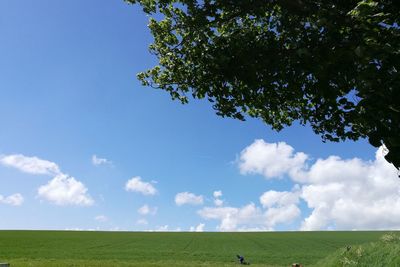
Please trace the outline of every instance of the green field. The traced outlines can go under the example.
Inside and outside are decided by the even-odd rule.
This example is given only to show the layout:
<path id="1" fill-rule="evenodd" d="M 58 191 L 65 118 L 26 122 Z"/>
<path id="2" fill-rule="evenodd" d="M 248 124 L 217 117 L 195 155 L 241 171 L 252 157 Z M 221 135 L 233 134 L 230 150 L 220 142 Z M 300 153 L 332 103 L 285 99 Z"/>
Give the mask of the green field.
<path id="1" fill-rule="evenodd" d="M 251 262 L 251 266 L 289 266 L 294 262 L 299 262 L 306 266 L 315 265 L 329 255 L 333 255 L 348 245 L 365 244 L 379 240 L 385 232 L 273 232 L 251 233 L 188 233 L 124 232 L 39 231 L 0 231 L 0 262 L 9 262 L 12 266 L 238 266 L 235 256 L 237 254 L 243 254 L 247 260 Z"/>

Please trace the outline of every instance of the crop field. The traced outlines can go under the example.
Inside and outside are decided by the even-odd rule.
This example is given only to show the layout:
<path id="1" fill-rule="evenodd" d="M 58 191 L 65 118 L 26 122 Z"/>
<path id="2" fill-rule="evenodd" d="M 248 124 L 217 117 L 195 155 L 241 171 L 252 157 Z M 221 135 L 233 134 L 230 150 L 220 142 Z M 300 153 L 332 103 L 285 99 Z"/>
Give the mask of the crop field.
<path id="1" fill-rule="evenodd" d="M 236 254 L 245 255 L 245 260 L 250 262 L 252 266 L 288 266 L 297 261 L 305 266 L 316 265 L 322 259 L 348 245 L 364 244 L 380 240 L 384 232 L 283 232 L 239 233 L 145 232 L 91 232 L 69 231 L 0 231 L 0 262 L 9 262 L 11 267 L 20 266 L 162 266 L 239 266 L 236 259 Z"/>

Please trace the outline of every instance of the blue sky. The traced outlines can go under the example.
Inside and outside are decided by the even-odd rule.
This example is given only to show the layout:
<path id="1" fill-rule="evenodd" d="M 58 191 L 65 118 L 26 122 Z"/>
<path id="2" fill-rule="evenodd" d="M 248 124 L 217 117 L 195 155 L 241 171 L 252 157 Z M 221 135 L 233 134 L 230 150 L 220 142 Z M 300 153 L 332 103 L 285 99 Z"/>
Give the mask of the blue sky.
<path id="1" fill-rule="evenodd" d="M 0 1 L 0 218 L 0 229 L 84 229 L 140 231 L 144 230 L 221 231 L 254 230 L 381 229 L 400 229 L 400 189 L 395 169 L 382 160 L 382 151 L 377 151 L 365 141 L 338 143 L 325 143 L 308 128 L 295 125 L 277 133 L 259 121 L 251 119 L 245 122 L 216 116 L 209 103 L 202 101 L 192 101 L 187 106 L 172 101 L 166 92 L 142 87 L 136 78 L 136 74 L 154 65 L 157 60 L 147 51 L 152 38 L 147 27 L 148 19 L 137 6 L 128 5 L 122 1 L 44 1 Z"/>

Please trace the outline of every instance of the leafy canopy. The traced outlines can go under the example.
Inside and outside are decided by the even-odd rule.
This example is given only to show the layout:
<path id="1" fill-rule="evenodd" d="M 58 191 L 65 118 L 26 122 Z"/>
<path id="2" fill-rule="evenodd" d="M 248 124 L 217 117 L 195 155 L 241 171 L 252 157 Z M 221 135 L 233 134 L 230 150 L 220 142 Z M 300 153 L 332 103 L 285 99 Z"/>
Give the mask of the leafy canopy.
<path id="1" fill-rule="evenodd" d="M 188 103 L 188 95 L 198 99 L 206 98 L 211 102 L 218 115 L 231 117 L 243 120 L 248 116 L 259 118 L 274 129 L 279 130 L 295 121 L 310 125 L 314 132 L 322 136 L 323 140 L 337 141 L 349 139 L 368 138 L 370 143 L 376 147 L 385 144 L 389 151 L 385 158 L 399 168 L 400 162 L 400 1 L 394 0 L 337 0 L 333 1 L 279 0 L 126 0 L 131 3 L 138 3 L 150 17 L 149 27 L 154 37 L 154 42 L 149 49 L 159 58 L 159 64 L 153 68 L 137 75 L 144 85 L 165 90 L 183 103 Z"/>

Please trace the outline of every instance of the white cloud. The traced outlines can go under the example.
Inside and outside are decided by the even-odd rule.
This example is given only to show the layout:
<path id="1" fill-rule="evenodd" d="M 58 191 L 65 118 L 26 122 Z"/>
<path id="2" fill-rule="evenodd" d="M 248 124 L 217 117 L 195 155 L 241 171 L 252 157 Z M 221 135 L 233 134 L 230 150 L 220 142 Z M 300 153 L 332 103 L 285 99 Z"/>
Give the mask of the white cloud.
<path id="1" fill-rule="evenodd" d="M 213 194 L 214 198 L 219 198 L 223 195 L 221 190 L 217 191 L 214 191 Z"/>
<path id="2" fill-rule="evenodd" d="M 222 206 L 224 203 L 224 201 L 219 198 L 223 196 L 221 195 L 223 195 L 221 190 L 218 191 L 214 191 L 213 194 L 214 200 L 214 204 L 217 206 Z"/>
<path id="3" fill-rule="evenodd" d="M 142 177 L 136 176 L 127 181 L 125 188 L 126 191 L 131 191 L 141 193 L 144 195 L 154 195 L 158 192 L 157 191 L 154 186 L 150 183 L 142 181 L 141 178 Z"/>
<path id="4" fill-rule="evenodd" d="M 280 178 L 285 175 L 293 181 L 299 184 L 294 192 L 283 192 L 271 191 L 264 193 L 259 199 L 264 208 L 268 208 L 266 214 L 270 222 L 278 223 L 297 216 L 300 212 L 297 206 L 300 200 L 304 201 L 311 210 L 311 214 L 302 221 L 301 230 L 308 230 L 335 229 L 339 230 L 356 229 L 400 229 L 400 185 L 397 174 L 397 169 L 385 161 L 382 148 L 378 149 L 374 160 L 367 161 L 356 158 L 344 159 L 337 156 L 330 156 L 324 159 L 317 159 L 313 164 L 307 165 L 307 155 L 301 152 L 295 153 L 293 148 L 285 143 L 269 144 L 261 140 L 256 140 L 253 144 L 243 150 L 238 164 L 241 173 L 246 174 L 252 173 L 264 175 L 267 179 Z"/>
<path id="5" fill-rule="evenodd" d="M 204 219 L 210 219 L 219 220 L 220 222 L 219 227 L 218 225 L 217 230 L 224 231 L 237 231 L 241 229 L 245 229 L 251 227 L 260 227 L 265 230 L 269 227 L 265 216 L 260 208 L 256 207 L 254 203 L 251 203 L 241 208 L 229 207 L 206 207 L 198 211 L 198 214 Z"/>
<path id="6" fill-rule="evenodd" d="M 300 210 L 295 204 L 275 205 L 264 210 L 252 203 L 251 203 L 240 208 L 232 207 L 206 207 L 198 211 L 198 214 L 204 219 L 210 219 L 219 220 L 220 224 L 218 225 L 217 230 L 224 231 L 262 231 L 273 230 L 276 225 L 282 223 L 287 224 L 292 222 L 300 216 Z"/>
<path id="7" fill-rule="evenodd" d="M 138 209 L 138 213 L 142 215 L 155 215 L 157 212 L 158 208 L 156 207 L 151 207 L 146 204 L 144 205 Z"/>
<path id="8" fill-rule="evenodd" d="M 52 162 L 35 157 L 29 157 L 19 154 L 15 154 L 11 155 L 0 155 L 0 163 L 3 165 L 15 168 L 23 172 L 34 174 L 56 175 L 61 174 L 60 170 L 57 164 Z"/>
<path id="9" fill-rule="evenodd" d="M 214 199 L 214 204 L 217 206 L 222 206 L 224 203 L 224 201 L 220 199 L 216 198 L 218 199 Z"/>
<path id="10" fill-rule="evenodd" d="M 98 156 L 96 155 L 92 155 L 92 164 L 96 166 L 100 165 L 111 164 L 112 164 L 112 162 L 105 158 L 96 157 Z"/>
<path id="11" fill-rule="evenodd" d="M 268 208 L 275 206 L 281 207 L 283 206 L 287 206 L 293 204 L 297 204 L 299 200 L 299 193 L 290 192 L 286 191 L 280 192 L 272 190 L 265 192 L 260 198 L 260 203 L 261 203 L 263 207 Z"/>
<path id="12" fill-rule="evenodd" d="M 45 185 L 39 187 L 38 192 L 38 196 L 51 202 L 57 205 L 72 205 L 89 206 L 94 203 L 93 199 L 87 194 L 87 189 L 82 183 L 78 181 L 73 177 L 64 174 L 60 174 L 55 177 L 51 180 Z"/>
<path id="13" fill-rule="evenodd" d="M 104 222 L 108 221 L 108 217 L 104 215 L 99 215 L 94 218 L 95 220 L 100 222 Z"/>
<path id="14" fill-rule="evenodd" d="M 192 232 L 203 232 L 204 230 L 205 224 L 203 223 L 198 224 L 195 228 L 195 226 L 191 226 L 189 231 Z"/>
<path id="15" fill-rule="evenodd" d="M 319 159 L 307 172 L 303 173 L 302 178 L 305 184 L 302 188 L 302 194 L 301 196 L 312 210 L 311 215 L 305 219 L 302 225 L 302 230 L 310 230 L 325 229 L 332 226 L 336 229 L 400 229 L 400 184 L 397 175 L 397 170 L 383 159 L 382 147 L 376 153 L 376 157 L 374 161 L 363 161 L 359 159 L 344 160 L 338 157 L 329 157 L 326 159 Z"/>
<path id="16" fill-rule="evenodd" d="M 287 191 L 282 192 L 270 190 L 261 195 L 259 199 L 262 207 L 259 207 L 253 203 L 251 203 L 242 207 L 237 207 L 221 206 L 225 203 L 219 198 L 223 195 L 221 190 L 215 191 L 213 193 L 215 207 L 205 207 L 199 210 L 198 213 L 203 219 L 212 220 L 218 220 L 219 224 L 216 230 L 225 231 L 268 231 L 272 230 L 279 224 L 290 224 L 301 215 L 301 210 L 296 206 L 299 202 L 300 193 L 300 187 L 296 184 L 291 192 Z"/>
<path id="17" fill-rule="evenodd" d="M 32 174 L 38 174 L 54 176 L 55 177 L 45 185 L 38 187 L 38 197 L 42 198 L 58 205 L 79 205 L 88 206 L 94 203 L 93 199 L 87 194 L 87 189 L 84 184 L 69 175 L 62 173 L 59 167 L 56 163 L 38 158 L 39 157 L 29 157 L 19 154 L 15 154 L 11 155 L 4 155 L 0 156 L 0 164 L 18 169 L 20 171 Z M 22 196 L 18 195 L 8 201 L 11 203 L 22 203 L 23 199 Z"/>
<path id="18" fill-rule="evenodd" d="M 203 204 L 204 200 L 203 201 L 203 196 L 200 195 L 198 196 L 192 193 L 188 192 L 182 192 L 177 194 L 176 193 L 175 200 L 176 205 L 180 206 L 186 204 L 195 205 L 199 205 Z"/>
<path id="19" fill-rule="evenodd" d="M 254 140 L 254 143 L 244 149 L 240 154 L 239 163 L 238 161 L 240 172 L 243 174 L 261 174 L 268 178 L 274 178 L 281 177 L 287 173 L 293 173 L 297 172 L 303 168 L 308 157 L 307 155 L 301 152 L 295 154 L 293 148 L 284 142 L 274 143 L 267 143 L 263 140 Z"/>
<path id="20" fill-rule="evenodd" d="M 268 208 L 265 214 L 268 222 L 268 225 L 272 227 L 278 224 L 290 222 L 297 218 L 301 215 L 301 212 L 297 205 L 299 201 L 299 196 L 300 194 L 298 186 L 295 186 L 293 192 L 284 191 L 280 192 L 272 190 L 266 192 L 260 196 L 260 202 L 264 208 Z"/>
<path id="21" fill-rule="evenodd" d="M 301 215 L 301 211 L 300 210 L 296 205 L 292 204 L 290 205 L 278 207 L 272 207 L 267 210 L 265 214 L 267 219 L 268 224 L 271 228 L 276 225 L 279 224 L 285 223 L 289 223 L 293 221 Z"/>
<path id="22" fill-rule="evenodd" d="M 18 193 L 5 197 L 1 195 L 0 196 L 0 203 L 6 204 L 14 206 L 21 206 L 24 201 L 24 199 L 22 195 Z"/>
<path id="23" fill-rule="evenodd" d="M 138 213 L 144 215 L 146 215 L 150 213 L 150 209 L 148 205 L 144 205 L 138 209 Z"/>

